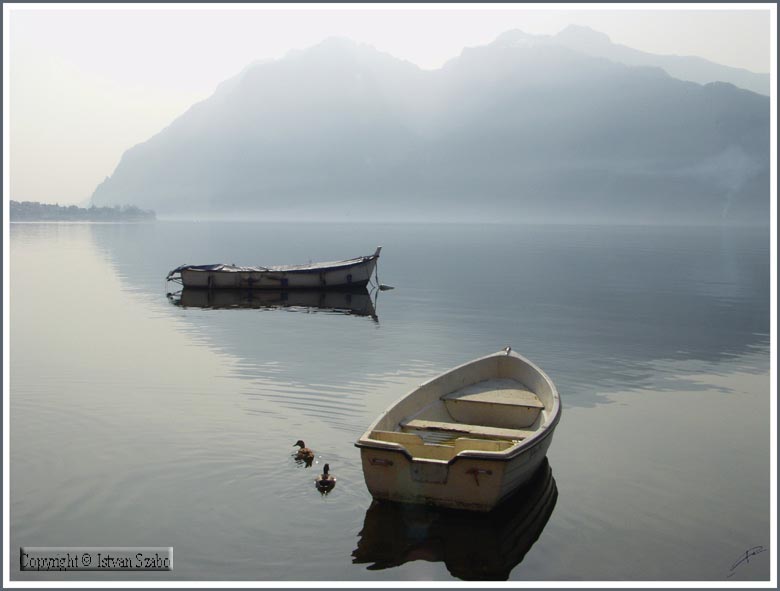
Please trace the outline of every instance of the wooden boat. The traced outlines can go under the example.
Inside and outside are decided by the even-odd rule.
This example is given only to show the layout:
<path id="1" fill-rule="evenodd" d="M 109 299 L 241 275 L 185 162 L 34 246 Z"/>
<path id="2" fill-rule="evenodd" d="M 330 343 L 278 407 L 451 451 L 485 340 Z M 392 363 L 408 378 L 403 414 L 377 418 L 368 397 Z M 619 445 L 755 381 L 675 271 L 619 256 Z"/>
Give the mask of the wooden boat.
<path id="1" fill-rule="evenodd" d="M 432 507 L 373 501 L 366 512 L 362 529 L 358 535 L 357 547 L 352 554 L 354 564 L 366 564 L 369 570 L 380 570 L 397 567 L 419 559 L 444 563 L 450 574 L 464 580 L 507 580 L 511 572 L 523 559 L 542 533 L 555 507 L 558 495 L 557 488 L 549 463 L 545 460 L 530 480 L 493 511 L 487 514 Z"/>
<path id="2" fill-rule="evenodd" d="M 367 487 L 375 499 L 425 504 L 488 512 L 530 479 L 545 457 L 561 414 L 559 395 L 552 381 L 539 367 L 507 347 L 506 350 L 477 359 L 450 370 L 424 383 L 385 411 L 356 442 L 361 451 L 362 466 Z"/>
<path id="3" fill-rule="evenodd" d="M 307 311 L 322 311 L 355 316 L 368 316 L 375 320 L 379 320 L 373 301 L 365 286 L 353 289 L 307 290 L 300 289 L 291 291 L 235 289 L 207 290 L 202 289 L 184 288 L 177 292 L 168 294 L 168 299 L 172 304 L 186 308 L 223 309 L 273 309 L 280 308 Z"/>
<path id="4" fill-rule="evenodd" d="M 259 266 L 240 266 L 224 264 L 202 265 L 182 265 L 169 272 L 167 280 L 178 281 L 185 287 L 215 289 L 327 289 L 337 287 L 358 287 L 367 285 L 375 269 L 382 246 L 376 248 L 375 254 L 340 261 L 315 263 L 304 265 L 291 265 L 267 267 Z"/>

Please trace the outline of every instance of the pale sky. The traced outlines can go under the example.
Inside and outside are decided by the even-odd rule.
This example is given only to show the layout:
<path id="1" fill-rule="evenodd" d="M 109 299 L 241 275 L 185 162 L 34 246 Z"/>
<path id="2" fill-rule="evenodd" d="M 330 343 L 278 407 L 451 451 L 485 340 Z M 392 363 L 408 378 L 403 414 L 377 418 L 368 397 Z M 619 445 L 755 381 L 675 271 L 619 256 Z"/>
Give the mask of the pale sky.
<path id="1" fill-rule="evenodd" d="M 66 9 L 7 4 L 3 5 L 10 32 L 8 59 L 11 80 L 3 110 L 10 109 L 10 194 L 5 198 L 77 204 L 89 198 L 96 185 L 112 173 L 125 149 L 150 138 L 196 102 L 208 97 L 220 83 L 256 60 L 280 58 L 290 50 L 308 47 L 330 36 L 348 37 L 428 69 L 437 68 L 468 46 L 487 44 L 504 31 L 517 28 L 533 34 L 555 34 L 570 24 L 585 25 L 607 34 L 615 42 L 653 53 L 700 56 L 718 63 L 766 73 L 770 70 L 771 49 L 769 4 L 758 10 L 724 9 L 724 5 L 702 5 L 699 10 L 637 9 L 612 5 L 608 8 L 530 9 L 525 5 L 504 4 L 494 11 L 484 5 L 442 5 L 422 10 L 377 5 L 359 10 L 359 4 L 336 10 L 302 7 L 269 10 L 261 5 L 241 5 L 237 11 L 203 4 L 156 10 L 108 5 L 102 9 Z"/>

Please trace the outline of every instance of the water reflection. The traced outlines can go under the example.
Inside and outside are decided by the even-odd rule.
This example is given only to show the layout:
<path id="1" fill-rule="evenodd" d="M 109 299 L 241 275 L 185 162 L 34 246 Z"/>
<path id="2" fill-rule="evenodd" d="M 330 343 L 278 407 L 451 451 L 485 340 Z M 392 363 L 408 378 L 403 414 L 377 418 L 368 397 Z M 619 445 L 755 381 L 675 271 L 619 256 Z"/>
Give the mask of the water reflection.
<path id="1" fill-rule="evenodd" d="M 242 361 L 244 377 L 266 379 L 269 360 L 277 364 L 276 382 L 296 382 L 308 389 L 340 389 L 346 374 L 353 383 L 408 370 L 410 361 L 427 363 L 436 372 L 509 344 L 542 363 L 572 406 L 589 406 L 610 402 L 607 393 L 631 387 L 657 391 L 657 360 L 728 362 L 769 343 L 769 232 L 765 229 L 720 228 L 547 226 L 400 224 L 266 224 L 161 222 L 155 225 L 89 226 L 98 250 L 105 254 L 127 289 L 159 297 L 161 277 L 182 260 L 221 260 L 255 262 L 254 253 L 269 261 L 325 260 L 381 240 L 386 246 L 378 276 L 401 289 L 384 293 L 382 332 L 366 330 L 370 323 L 329 323 L 324 313 L 314 322 L 233 314 L 181 314 L 183 328 Z M 261 320 L 264 338 L 256 337 Z"/>
<path id="2" fill-rule="evenodd" d="M 77 541 L 131 546 L 166 539 L 179 549 L 175 578 L 183 580 L 393 580 L 423 573 L 426 578 L 448 579 L 447 567 L 455 576 L 536 580 L 724 580 L 744 549 L 770 543 L 769 406 L 769 242 L 764 232 L 726 230 L 532 228 L 353 225 L 335 229 L 328 225 L 159 224 L 153 225 L 11 225 L 11 410 L 16 428 L 11 431 L 11 546 L 60 545 Z M 509 344 L 544 366 L 559 387 L 569 416 L 550 457 L 558 480 L 577 493 L 576 502 L 556 502 L 552 492 L 545 512 L 498 509 L 496 515 L 459 516 L 426 509 L 370 508 L 353 442 L 392 401 L 438 372 Z M 167 270 L 184 260 L 274 260 L 323 260 L 377 241 L 389 245 L 379 276 L 399 289 L 383 293 L 382 324 L 330 314 L 219 312 L 170 305 L 162 281 Z M 299 470 L 288 455 L 298 435 L 324 455 L 338 477 L 337 489 L 322 499 L 312 487 L 322 464 Z M 765 553 L 734 575 L 758 580 L 770 576 Z M 593 479 L 593 462 L 610 465 L 603 478 Z M 706 551 L 680 554 L 680 548 L 698 548 L 706 540 Z M 392 568 L 425 555 L 440 562 L 418 562 Z M 41 578 L 37 573 L 19 573 L 17 564 L 12 577 Z M 51 298 L 52 284 L 70 285 Z M 659 416 L 665 421 L 664 437 L 657 438 Z M 72 282 L 74 268 L 90 282 Z M 231 553 L 215 556 L 214 547 L 230 547 Z M 626 560 L 626 548 L 643 560 Z"/>
<path id="3" fill-rule="evenodd" d="M 352 554 L 354 564 L 369 564 L 368 570 L 380 570 L 396 567 L 415 560 L 442 561 L 452 575 L 464 580 L 507 580 L 513 568 L 518 565 L 539 537 L 552 514 L 558 496 L 556 484 L 547 459 L 529 483 L 492 512 L 487 514 L 432 508 L 427 506 L 374 501 L 367 510 L 357 547 Z"/>
<path id="4" fill-rule="evenodd" d="M 378 322 L 375 306 L 370 293 L 366 289 L 340 290 L 302 290 L 290 291 L 268 290 L 227 289 L 213 290 L 184 288 L 176 293 L 168 293 L 168 299 L 172 304 L 186 308 L 191 307 L 215 309 L 245 308 L 258 309 L 284 308 L 293 310 L 310 311 L 318 310 L 357 316 L 367 316 Z"/>

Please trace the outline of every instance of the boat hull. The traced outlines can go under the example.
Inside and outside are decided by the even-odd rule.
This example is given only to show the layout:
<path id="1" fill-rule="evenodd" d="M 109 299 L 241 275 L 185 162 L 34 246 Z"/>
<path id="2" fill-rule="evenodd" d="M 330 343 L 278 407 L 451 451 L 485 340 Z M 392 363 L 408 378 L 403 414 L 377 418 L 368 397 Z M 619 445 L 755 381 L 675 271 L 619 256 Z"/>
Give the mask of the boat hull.
<path id="1" fill-rule="evenodd" d="M 366 512 L 362 530 L 358 534 L 357 546 L 352 555 L 354 564 L 364 564 L 372 571 L 397 567 L 422 557 L 431 562 L 443 562 L 450 574 L 463 580 L 507 580 L 511 572 L 522 560 L 541 535 L 553 512 L 557 501 L 557 486 L 548 462 L 543 462 L 529 482 L 504 501 L 496 510 L 488 514 L 373 501 Z"/>
<path id="2" fill-rule="evenodd" d="M 223 289 L 319 289 L 350 287 L 366 287 L 374 270 L 377 261 L 373 260 L 364 264 L 358 264 L 350 268 L 315 271 L 263 271 L 237 272 L 185 270 L 181 272 L 182 286 L 190 288 Z"/>
<path id="3" fill-rule="evenodd" d="M 416 460 L 399 450 L 390 450 L 361 447 L 361 458 L 366 486 L 374 499 L 415 504 L 424 504 L 456 509 L 486 512 L 492 510 L 532 478 L 545 459 L 547 451 L 552 441 L 553 432 L 551 430 L 547 436 L 513 458 L 506 460 L 498 460 L 470 458 L 457 458 L 449 464 L 441 465 L 426 475 L 426 460 Z"/>
<path id="4" fill-rule="evenodd" d="M 294 265 L 274 267 L 241 267 L 226 264 L 208 265 L 183 265 L 171 271 L 168 275 L 169 280 L 180 281 L 183 287 L 193 289 L 251 289 L 290 290 L 299 289 L 316 290 L 354 288 L 366 287 L 374 273 L 381 249 L 379 246 L 373 255 L 329 263 L 319 263 L 307 265 Z"/>

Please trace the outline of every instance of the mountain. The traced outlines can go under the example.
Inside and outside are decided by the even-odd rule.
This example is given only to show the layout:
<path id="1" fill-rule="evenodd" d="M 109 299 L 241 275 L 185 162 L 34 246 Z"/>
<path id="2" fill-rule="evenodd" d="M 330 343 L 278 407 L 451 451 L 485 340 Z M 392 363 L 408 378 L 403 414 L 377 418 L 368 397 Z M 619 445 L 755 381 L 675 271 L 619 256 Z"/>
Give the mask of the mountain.
<path id="1" fill-rule="evenodd" d="M 164 215 L 294 217 L 326 219 L 390 218 L 520 220 L 534 219 L 705 222 L 766 222 L 769 214 L 769 99 L 726 83 L 695 84 L 673 78 L 660 68 L 628 66 L 554 43 L 539 43 L 513 32 L 484 47 L 469 48 L 438 71 L 426 71 L 366 46 L 335 38 L 276 61 L 252 65 L 149 140 L 126 151 L 113 174 L 97 187 L 92 197 L 95 205 L 133 203 Z"/>
<path id="2" fill-rule="evenodd" d="M 702 58 L 693 56 L 659 55 L 648 53 L 619 44 L 612 43 L 609 36 L 584 26 L 570 25 L 555 36 L 530 35 L 517 30 L 509 31 L 501 35 L 496 42 L 508 44 L 552 44 L 564 46 L 591 56 L 604 58 L 627 65 L 639 66 L 660 67 L 673 77 L 702 84 L 719 81 L 731 83 L 737 86 L 766 96 L 770 95 L 770 78 L 768 73 L 755 73 L 744 69 L 720 65 Z"/>

